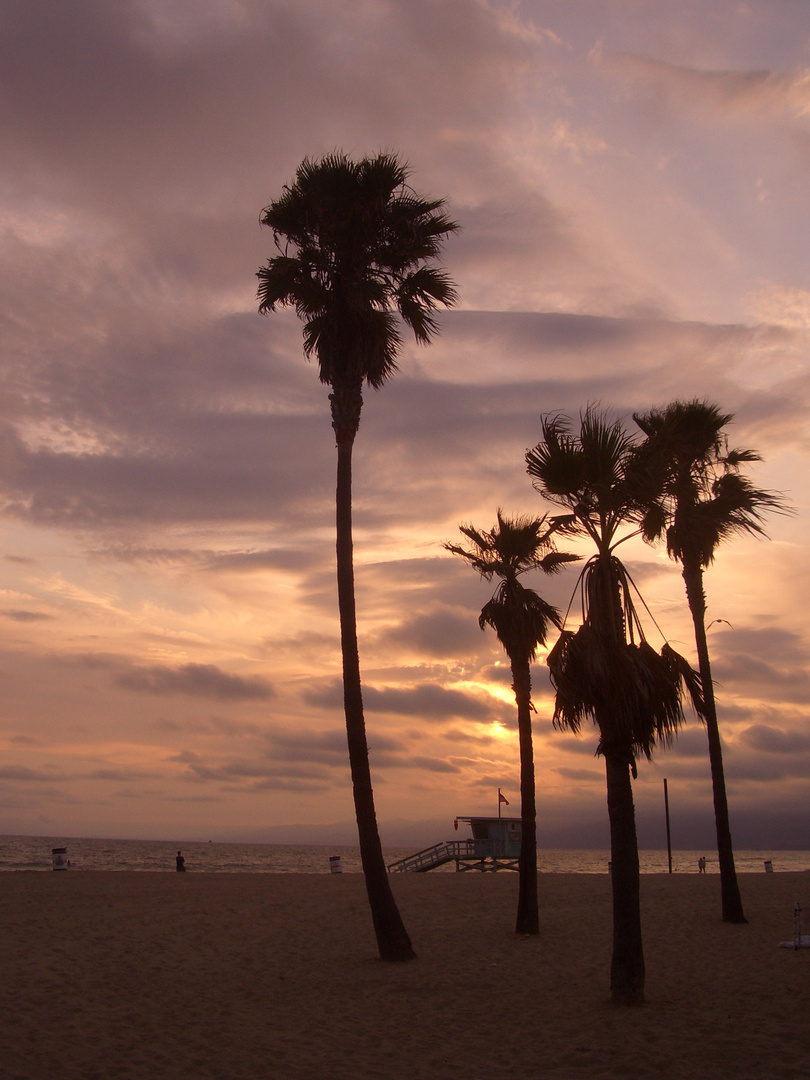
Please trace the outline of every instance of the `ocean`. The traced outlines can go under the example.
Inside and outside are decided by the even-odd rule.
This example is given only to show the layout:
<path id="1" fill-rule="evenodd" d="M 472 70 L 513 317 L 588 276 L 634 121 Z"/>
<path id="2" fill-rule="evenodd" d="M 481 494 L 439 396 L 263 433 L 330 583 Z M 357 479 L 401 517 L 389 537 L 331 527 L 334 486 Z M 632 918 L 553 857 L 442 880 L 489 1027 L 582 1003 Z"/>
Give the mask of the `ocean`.
<path id="1" fill-rule="evenodd" d="M 187 871 L 209 873 L 330 873 L 330 857 L 339 857 L 342 873 L 361 873 L 359 848 L 351 846 L 299 845 L 77 838 L 53 836 L 0 836 L 0 871 L 49 871 L 53 869 L 53 848 L 65 848 L 64 858 L 75 871 L 175 872 L 175 854 L 182 849 Z M 538 849 L 538 868 L 541 873 L 571 873 L 604 874 L 608 872 L 609 852 L 605 850 L 566 850 Z M 735 852 L 735 864 L 740 873 L 763 873 L 768 860 L 774 872 L 810 871 L 810 851 L 757 851 L 741 850 Z M 673 851 L 673 873 L 697 873 L 699 857 L 706 855 L 708 873 L 719 873 L 716 852 L 696 851 Z M 641 873 L 666 873 L 668 868 L 667 852 L 663 850 L 640 851 Z M 414 852 L 414 848 L 383 848 L 387 865 Z M 452 862 L 431 873 L 456 872 Z"/>

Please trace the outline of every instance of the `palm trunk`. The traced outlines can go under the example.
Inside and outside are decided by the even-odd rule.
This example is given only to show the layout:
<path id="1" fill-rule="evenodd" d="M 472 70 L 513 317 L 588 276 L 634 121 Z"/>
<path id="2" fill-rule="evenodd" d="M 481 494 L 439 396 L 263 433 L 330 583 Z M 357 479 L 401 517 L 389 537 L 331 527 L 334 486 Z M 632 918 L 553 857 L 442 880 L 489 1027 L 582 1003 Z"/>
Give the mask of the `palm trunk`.
<path id="1" fill-rule="evenodd" d="M 722 920 L 733 923 L 746 923 L 735 867 L 729 818 L 720 735 L 718 725 L 705 623 L 706 605 L 702 570 L 699 561 L 684 554 L 683 574 L 690 611 L 692 615 L 705 708 L 705 718 L 708 738 L 721 884 Z"/>
<path id="2" fill-rule="evenodd" d="M 644 999 L 645 969 L 643 951 L 640 912 L 640 883 L 638 850 L 634 806 L 628 756 L 620 750 L 605 747 L 607 796 L 611 841 L 611 877 L 613 908 L 613 952 L 611 966 L 611 992 L 613 1004 L 630 1006 L 643 1004 Z"/>
<path id="3" fill-rule="evenodd" d="M 519 863 L 519 892 L 516 925 L 516 933 L 538 935 L 539 931 L 536 825 L 536 802 L 531 721 L 531 674 L 529 660 L 511 662 L 514 690 L 517 703 L 520 757 L 521 823 L 522 830 Z"/>
<path id="4" fill-rule="evenodd" d="M 363 708 L 358 651 L 353 563 L 352 516 L 352 450 L 363 398 L 358 387 L 354 393 L 332 394 L 333 427 L 336 433 L 338 454 L 336 504 L 337 538 L 337 576 L 343 670 L 345 716 L 354 801 L 363 871 L 380 956 L 383 960 L 400 961 L 414 958 L 415 954 L 391 890 L 389 877 L 383 857 L 374 802 Z"/>

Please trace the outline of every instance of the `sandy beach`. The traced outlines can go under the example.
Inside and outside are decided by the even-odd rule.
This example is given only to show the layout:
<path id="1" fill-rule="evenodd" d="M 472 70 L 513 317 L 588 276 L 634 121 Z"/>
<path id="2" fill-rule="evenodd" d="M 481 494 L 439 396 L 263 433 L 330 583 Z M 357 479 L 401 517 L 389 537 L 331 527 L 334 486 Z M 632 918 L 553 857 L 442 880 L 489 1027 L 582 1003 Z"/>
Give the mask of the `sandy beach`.
<path id="1" fill-rule="evenodd" d="M 810 932 L 810 873 L 741 876 L 748 926 L 728 926 L 719 921 L 719 876 L 647 875 L 641 878 L 648 1000 L 643 1009 L 617 1010 L 608 1003 L 611 918 L 608 876 L 540 875 L 541 937 L 533 940 L 513 935 L 516 875 L 397 875 L 392 882 L 419 959 L 407 965 L 384 965 L 377 958 L 361 875 L 169 874 L 70 871 L 63 873 L 7 873 L 0 876 L 0 1080 L 79 1080 L 189 1078 L 309 1080 L 506 1080 L 510 1078 L 742 1078 L 780 1080 L 810 1076 L 807 1022 L 810 1003 L 810 951 L 777 948 L 792 935 L 795 902 L 805 907 L 805 933 Z"/>

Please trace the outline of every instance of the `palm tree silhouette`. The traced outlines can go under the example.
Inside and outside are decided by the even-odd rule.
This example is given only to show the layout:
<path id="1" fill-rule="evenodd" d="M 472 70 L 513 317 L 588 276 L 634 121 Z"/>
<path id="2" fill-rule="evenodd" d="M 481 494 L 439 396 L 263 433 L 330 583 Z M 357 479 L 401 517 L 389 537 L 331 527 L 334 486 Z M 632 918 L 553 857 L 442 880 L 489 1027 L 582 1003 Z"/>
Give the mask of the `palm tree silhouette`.
<path id="1" fill-rule="evenodd" d="M 509 657 L 518 716 L 522 836 L 519 860 L 519 891 L 516 932 L 522 934 L 539 934 L 537 883 L 536 802 L 531 719 L 531 665 L 539 646 L 545 644 L 550 624 L 560 625 L 559 612 L 518 579 L 530 570 L 538 570 L 551 575 L 580 556 L 556 552 L 551 539 L 552 527 L 547 526 L 546 518 L 515 517 L 506 519 L 498 509 L 496 527 L 486 532 L 477 530 L 471 525 L 460 525 L 460 531 L 471 543 L 470 549 L 447 542 L 444 548 L 466 560 L 485 580 L 500 579 L 492 598 L 482 608 L 479 619 L 481 629 L 490 626 Z"/>
<path id="2" fill-rule="evenodd" d="M 272 229 L 277 252 L 258 272 L 259 311 L 266 314 L 279 306 L 292 306 L 303 321 L 304 355 L 317 357 L 321 382 L 329 385 L 332 421 L 337 443 L 337 576 L 347 737 L 362 865 L 380 956 L 387 960 L 408 960 L 415 955 L 392 893 L 382 853 L 372 789 L 359 666 L 354 583 L 352 524 L 352 451 L 363 405 L 362 384 L 378 389 L 397 371 L 397 356 L 401 344 L 400 319 L 411 328 L 418 343 L 427 344 L 438 330 L 433 311 L 456 300 L 450 277 L 436 265 L 444 239 L 458 228 L 443 212 L 444 200 L 424 201 L 408 186 L 409 167 L 388 151 L 355 162 L 339 151 L 317 160 L 305 159 L 297 169 L 294 182 L 262 211 L 261 222 Z"/>
<path id="3" fill-rule="evenodd" d="M 610 831 L 613 908 L 612 1002 L 634 1006 L 644 1001 L 645 970 L 640 917 L 639 860 L 631 777 L 636 777 L 636 761 L 641 754 L 649 760 L 656 744 L 669 742 L 683 718 L 682 695 L 685 686 L 700 707 L 699 680 L 683 659 L 666 644 L 659 654 L 647 643 L 633 599 L 634 585 L 614 549 L 637 532 L 638 505 L 624 478 L 634 445 L 621 426 L 590 408 L 582 416 L 579 434 L 572 434 L 568 418 L 557 416 L 543 418 L 541 442 L 525 456 L 535 486 L 545 497 L 569 511 L 557 520 L 561 531 L 591 538 L 597 553 L 588 560 L 580 576 L 583 621 L 577 631 L 563 630 L 547 660 L 556 692 L 554 725 L 579 732 L 584 718 L 590 718 L 600 730 L 597 751 L 605 760 Z"/>
<path id="4" fill-rule="evenodd" d="M 779 494 L 758 490 L 740 471 L 741 466 L 761 459 L 751 450 L 729 450 L 723 429 L 734 419 L 709 401 L 675 401 L 665 408 L 633 416 L 647 438 L 638 453 L 635 480 L 646 493 L 647 507 L 642 523 L 644 537 L 651 543 L 665 537 L 668 555 L 681 564 L 688 603 L 692 617 L 705 704 L 721 884 L 722 920 L 738 924 L 746 922 L 735 868 L 720 738 L 707 638 L 704 570 L 713 562 L 718 544 L 740 532 L 765 535 L 761 524 L 763 511 L 785 511 L 785 505 Z"/>

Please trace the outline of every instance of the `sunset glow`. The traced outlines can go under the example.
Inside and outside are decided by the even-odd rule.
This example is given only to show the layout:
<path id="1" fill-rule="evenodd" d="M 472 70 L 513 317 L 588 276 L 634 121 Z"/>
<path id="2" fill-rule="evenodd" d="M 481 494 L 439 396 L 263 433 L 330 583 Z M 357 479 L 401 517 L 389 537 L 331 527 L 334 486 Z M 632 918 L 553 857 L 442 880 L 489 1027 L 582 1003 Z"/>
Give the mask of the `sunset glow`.
<path id="1" fill-rule="evenodd" d="M 464 522 L 490 529 L 496 515 L 547 512 L 525 472 L 524 452 L 539 439 L 541 413 L 578 411 L 595 401 L 622 418 L 678 398 L 707 398 L 736 415 L 729 440 L 764 456 L 751 472 L 757 486 L 783 491 L 797 513 L 767 520 L 769 540 L 739 538 L 722 547 L 705 580 L 733 833 L 738 845 L 810 848 L 808 485 L 810 481 L 810 198 L 810 38 L 804 6 L 781 0 L 637 4 L 616 0 L 375 0 L 358 6 L 310 0 L 121 0 L 113 3 L 13 2 L 0 19 L 0 86 L 7 132 L 0 172 L 2 331 L 0 582 L 0 833 L 327 841 L 354 837 L 345 739 L 334 564 L 335 455 L 327 392 L 302 354 L 300 324 L 289 311 L 258 317 L 255 274 L 274 244 L 257 219 L 304 159 L 339 147 L 356 156 L 391 147 L 411 163 L 416 190 L 446 200 L 461 228 L 444 253 L 460 297 L 429 349 L 405 341 L 398 375 L 381 392 L 367 391 L 354 457 L 355 560 L 360 648 L 372 769 L 383 843 L 423 843 L 449 836 L 455 815 L 497 810 L 497 788 L 519 809 L 518 747 L 510 668 L 493 633 L 479 630 L 478 613 L 493 589 L 442 548 Z M 541 655 L 533 671 L 539 842 L 555 847 L 605 843 L 604 771 L 592 731 L 579 739 L 551 730 L 552 693 Z M 693 717 L 672 749 L 641 765 L 636 791 L 641 846 L 663 846 L 662 779 L 668 777 L 676 847 L 710 845 L 714 828 L 705 732 Z M 678 567 L 636 538 L 621 550 L 656 622 L 674 647 L 694 658 L 692 629 Z M 577 567 L 530 584 L 565 613 L 576 581 Z"/>

